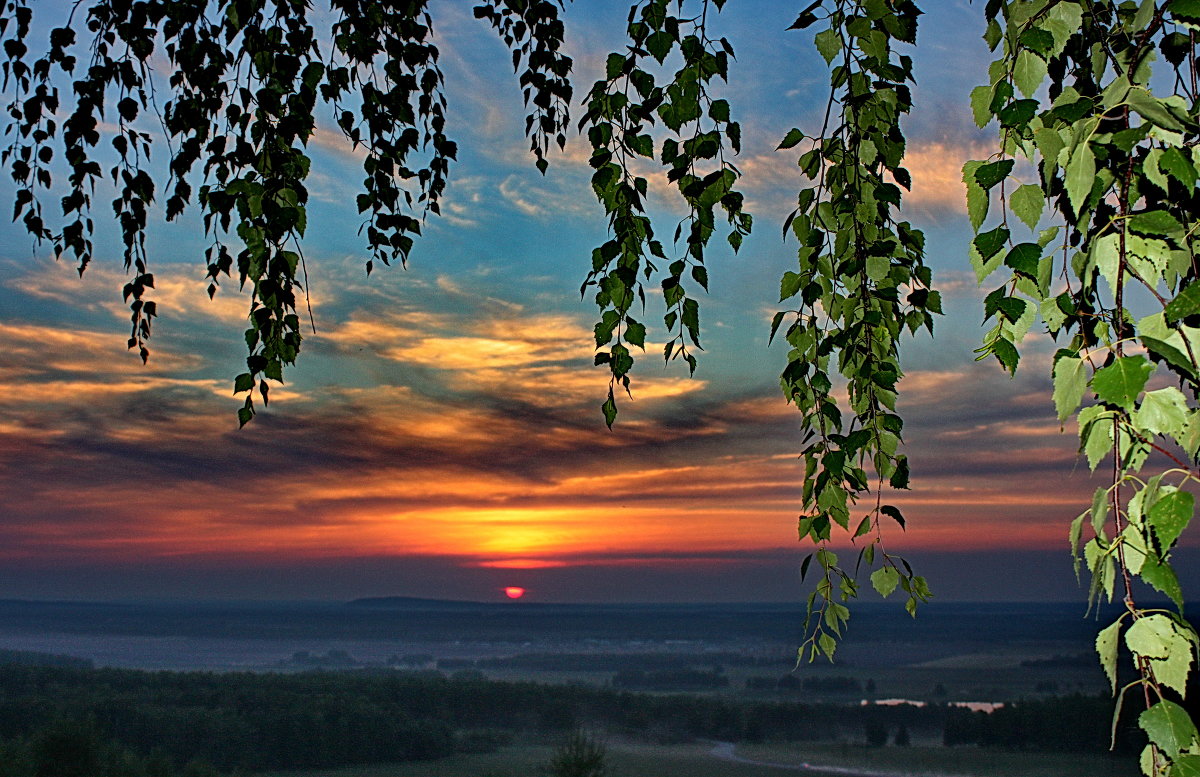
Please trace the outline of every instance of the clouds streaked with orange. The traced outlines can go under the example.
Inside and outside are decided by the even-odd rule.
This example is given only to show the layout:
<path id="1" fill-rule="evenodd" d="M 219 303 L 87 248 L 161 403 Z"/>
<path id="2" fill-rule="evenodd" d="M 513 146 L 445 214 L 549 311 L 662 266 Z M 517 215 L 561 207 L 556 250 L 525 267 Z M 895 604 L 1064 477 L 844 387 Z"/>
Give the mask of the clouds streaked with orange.
<path id="1" fill-rule="evenodd" d="M 528 313 L 518 306 L 508 306 L 491 318 L 409 311 L 387 314 L 382 319 L 369 321 L 354 319 L 317 337 L 343 352 L 366 347 L 384 360 L 446 373 L 456 388 L 493 393 L 502 389 L 509 397 L 530 403 L 541 401 L 568 402 L 590 400 L 604 384 L 603 376 L 589 368 L 594 353 L 592 332 L 575 316 Z M 635 385 L 633 398 L 644 400 L 670 398 L 704 390 L 707 381 L 671 375 L 643 376 Z M 661 350 L 661 346 L 648 342 L 647 351 Z M 452 287 L 452 294 L 461 294 L 461 290 Z"/>
<path id="2" fill-rule="evenodd" d="M 353 289 L 325 296 L 327 309 L 346 312 L 310 339 L 312 371 L 271 394 L 287 401 L 281 410 L 265 409 L 249 431 L 235 432 L 227 382 L 210 377 L 215 358 L 204 350 L 176 357 L 174 340 L 159 346 L 146 369 L 126 357 L 119 336 L 89 328 L 48 328 L 9 321 L 0 332 L 0 404 L 8 416 L 0 429 L 0 487 L 10 519 L 0 526 L 0 556 L 12 563 L 80 559 L 110 563 L 259 554 L 277 559 L 401 558 L 450 559 L 460 568 L 546 574 L 575 569 L 664 569 L 679 565 L 747 565 L 755 553 L 803 553 L 793 544 L 802 473 L 792 411 L 768 385 L 711 391 L 711 382 L 668 373 L 639 377 L 615 433 L 605 430 L 594 414 L 605 380 L 591 365 L 591 333 L 583 316 L 534 310 L 457 278 L 413 283 L 420 295 L 399 301 Z M 909 373 L 901 387 L 915 490 L 886 496 L 914 517 L 904 534 L 891 529 L 893 549 L 934 552 L 1055 544 L 1062 533 L 1057 520 L 1091 490 L 1085 475 L 1063 489 L 1062 478 L 1077 469 L 1071 436 L 1058 433 L 1035 373 L 1023 375 L 981 409 L 979 397 L 995 395 L 996 377 L 987 371 L 950 367 Z M 212 318 L 202 307 L 176 306 L 177 327 Z M 48 301 L 27 283 L 14 288 L 31 299 Z M 1010 422 L 1016 412 L 1049 421 Z M 65 307 L 72 297 L 48 300 Z"/>

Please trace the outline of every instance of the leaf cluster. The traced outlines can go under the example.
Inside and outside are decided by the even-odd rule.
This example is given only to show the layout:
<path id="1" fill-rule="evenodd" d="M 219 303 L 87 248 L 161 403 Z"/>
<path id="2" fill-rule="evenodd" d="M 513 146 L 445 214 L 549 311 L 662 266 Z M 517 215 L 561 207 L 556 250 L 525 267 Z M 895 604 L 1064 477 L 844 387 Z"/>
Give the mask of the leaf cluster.
<path id="1" fill-rule="evenodd" d="M 475 17 L 488 20 L 511 51 L 514 71 L 520 71 L 519 81 L 526 106 L 532 105 L 532 112 L 526 116 L 526 129 L 537 168 L 544 174 L 549 165 L 546 155 L 552 141 L 561 150 L 565 146 L 573 88 L 569 79 L 573 61 L 561 51 L 565 28 L 560 16 L 563 5 L 562 0 L 556 3 L 545 0 L 496 0 L 474 6 Z"/>
<path id="2" fill-rule="evenodd" d="M 1117 645 L 1123 633 L 1137 677 L 1120 690 L 1140 689 L 1148 704 L 1138 721 L 1150 740 L 1141 765 L 1148 776 L 1192 774 L 1200 763 L 1200 744 L 1193 723 L 1176 700 L 1185 694 L 1198 643 L 1195 629 L 1181 615 L 1184 598 L 1171 556 L 1193 513 L 1200 439 L 1197 331 L 1200 291 L 1193 233 L 1200 214 L 1196 185 L 1200 165 L 1194 37 L 1200 9 L 1192 2 L 1006 2 L 990 0 L 985 40 L 999 56 L 989 67 L 989 82 L 972 91 L 971 104 L 978 124 L 997 123 L 1001 149 L 992 159 L 969 162 L 963 169 L 969 217 L 976 232 L 969 254 L 981 282 L 1003 267 L 1007 277 L 985 300 L 985 320 L 994 321 L 979 354 L 995 356 L 1009 372 L 1017 370 L 1020 346 L 1039 318 L 1050 337 L 1065 340 L 1053 359 L 1053 398 L 1060 421 L 1076 418 L 1081 450 L 1093 470 L 1109 462 L 1109 484 L 1096 489 L 1092 504 L 1070 524 L 1071 547 L 1091 574 L 1091 599 L 1121 597 L 1125 614 L 1102 632 L 1096 646 L 1103 666 L 1117 691 Z M 1148 609 L 1136 603 L 1134 580 L 1139 580 L 1171 600 L 1178 612 Z M 999 223 L 987 228 L 990 206 L 999 201 Z M 1171 375 L 1180 386 L 1162 385 L 1160 371 Z M 1031 241 L 1014 238 L 1022 229 L 1036 233 Z M 1173 466 L 1144 475 L 1162 460 Z"/>
<path id="3" fill-rule="evenodd" d="M 741 174 L 727 157 L 740 151 L 741 126 L 731 118 L 729 102 L 711 94 L 716 80 L 726 81 L 734 50 L 726 39 L 709 36 L 709 10 L 719 11 L 725 0 L 699 0 L 697 16 L 681 16 L 685 4 L 662 0 L 642 0 L 630 8 L 627 26 L 629 46 L 607 56 L 605 77 L 593 84 L 580 125 L 591 143 L 592 189 L 607 214 L 611 236 L 592 252 L 592 268 L 580 289 L 583 296 L 594 287 L 594 300 L 602 315 L 595 328 L 597 352 L 594 362 L 610 369 L 609 392 L 602 409 L 610 428 L 617 415 L 616 391 L 629 391 L 633 357 L 630 346 L 645 350 L 646 325 L 634 317 L 635 306 L 645 307 L 644 281 L 655 277 L 661 263 L 666 265 L 661 283 L 666 309 L 663 322 L 670 336 L 664 346 L 664 360 L 682 359 L 693 373 L 698 363 L 692 349 L 700 349 L 699 303 L 688 291 L 689 282 L 708 290 L 705 251 L 717 229 L 718 213 L 728 222 L 727 241 L 735 252 L 752 228 L 752 219 L 736 186 Z M 666 180 L 682 199 L 688 214 L 677 224 L 672 242 L 683 245 L 679 256 L 670 259 L 647 214 L 648 180 L 641 171 L 656 159 L 666 172 Z M 670 59 L 679 63 L 669 78 L 655 75 Z M 668 130 L 668 136 L 657 143 L 653 133 L 658 125 Z"/>
<path id="4" fill-rule="evenodd" d="M 906 522 L 898 506 L 882 503 L 883 490 L 908 488 L 908 459 L 899 452 L 904 421 L 896 411 L 897 385 L 902 376 L 898 345 L 903 334 L 932 329 L 934 315 L 941 312 L 940 294 L 931 288 L 932 272 L 924 263 L 924 235 L 898 216 L 903 191 L 911 186 L 911 175 L 902 165 L 906 144 L 899 122 L 912 106 L 912 59 L 897 49 L 915 41 L 919 8 L 912 2 L 838 2 L 815 2 L 800 14 L 792 28 L 820 27 L 813 42 L 830 69 L 830 89 L 824 125 L 817 137 L 792 128 L 780 144 L 781 150 L 806 146 L 797 163 L 808 182 L 783 227 L 799 243 L 797 267 L 782 276 L 779 301 L 796 303 L 796 308 L 775 314 L 770 335 L 780 332 L 791 348 L 780 382 L 785 398 L 800 411 L 805 476 L 799 538 L 816 543 L 822 577 L 809 600 L 810 658 L 821 652 L 830 658 L 848 612 L 839 602 L 858 595 L 852 575 L 837 565 L 836 557 L 827 547 L 836 525 L 865 543 L 857 563 L 874 564 L 883 518 Z M 925 583 L 902 559 L 884 553 L 871 583 L 885 597 L 902 585 L 910 613 L 930 595 Z M 853 512 L 858 499 L 874 494 L 873 507 L 859 519 Z M 839 398 L 842 383 L 848 401 Z"/>

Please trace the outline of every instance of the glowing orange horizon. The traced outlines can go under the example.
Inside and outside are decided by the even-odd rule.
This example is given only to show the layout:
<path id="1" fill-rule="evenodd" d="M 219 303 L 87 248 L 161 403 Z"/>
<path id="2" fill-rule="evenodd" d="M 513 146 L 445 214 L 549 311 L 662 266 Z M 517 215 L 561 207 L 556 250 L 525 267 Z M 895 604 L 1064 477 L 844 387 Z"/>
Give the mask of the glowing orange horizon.
<path id="1" fill-rule="evenodd" d="M 742 507 L 709 507 L 702 496 L 673 506 L 633 506 L 618 510 L 545 494 L 546 504 L 513 509 L 433 508 L 397 514 L 383 507 L 306 513 L 304 523 L 286 523 L 264 510 L 273 523 L 228 520 L 239 511 L 225 504 L 230 495 L 214 487 L 198 486 L 192 493 L 201 504 L 181 500 L 170 513 L 140 520 L 124 512 L 107 486 L 63 496 L 61 504 L 97 516 L 88 535 L 79 536 L 66 527 L 30 526 L 26 537 L 0 550 L 0 559 L 83 553 L 93 558 L 197 557 L 267 553 L 276 558 L 385 557 L 454 557 L 462 567 L 504 570 L 539 570 L 580 566 L 633 566 L 730 560 L 733 553 L 790 548 L 806 551 L 807 545 L 797 544 L 788 505 L 766 501 Z M 1025 512 L 1010 495 L 936 494 L 909 498 L 901 507 L 913 521 L 905 532 L 887 524 L 884 531 L 909 550 L 952 551 L 999 547 L 1041 547 L 1061 541 L 1062 524 L 1049 516 L 1071 509 L 1057 499 Z M 9 525 L 9 535 L 21 534 L 19 525 Z"/>
<path id="2" fill-rule="evenodd" d="M 480 561 L 470 565 L 476 567 L 502 569 L 539 569 L 558 568 L 570 566 L 570 562 L 563 560 L 539 559 L 501 559 L 495 560 Z"/>

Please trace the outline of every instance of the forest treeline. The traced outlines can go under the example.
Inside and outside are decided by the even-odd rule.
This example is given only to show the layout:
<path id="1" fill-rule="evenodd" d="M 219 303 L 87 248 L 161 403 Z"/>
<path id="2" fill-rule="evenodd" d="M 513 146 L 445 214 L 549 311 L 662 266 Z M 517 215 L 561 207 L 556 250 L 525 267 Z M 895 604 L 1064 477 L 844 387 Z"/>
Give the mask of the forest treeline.
<path id="1" fill-rule="evenodd" d="M 0 669 L 0 777 L 198 777 L 217 772 L 312 768 L 438 758 L 455 753 L 494 749 L 518 738 L 557 737 L 580 726 L 662 744 L 704 738 L 737 742 L 826 740 L 863 741 L 864 732 L 905 730 L 930 736 L 944 735 L 948 744 L 982 744 L 1018 748 L 1092 751 L 1107 747 L 1111 707 L 1108 698 L 1078 696 L 1018 703 L 990 715 L 942 706 L 873 706 L 753 701 L 708 696 L 637 693 L 610 688 L 489 681 L 474 670 L 447 677 L 435 672 L 371 671 L 319 671 L 288 674 L 173 672 L 3 665 Z M 1054 721 L 1073 720 L 1069 738 Z"/>

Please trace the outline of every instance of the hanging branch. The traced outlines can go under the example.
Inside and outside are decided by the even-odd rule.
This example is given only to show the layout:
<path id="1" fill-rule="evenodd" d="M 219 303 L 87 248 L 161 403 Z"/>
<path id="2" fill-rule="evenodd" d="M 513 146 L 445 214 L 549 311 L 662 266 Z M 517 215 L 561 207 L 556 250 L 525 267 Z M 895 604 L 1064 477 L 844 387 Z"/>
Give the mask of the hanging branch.
<path id="1" fill-rule="evenodd" d="M 908 459 L 899 452 L 903 423 L 895 408 L 897 384 L 902 376 L 898 350 L 903 332 L 932 331 L 933 315 L 941 312 L 940 295 L 931 289 L 931 271 L 923 262 L 924 235 L 898 217 L 902 194 L 912 183 L 902 163 L 906 145 L 899 121 L 911 108 L 912 59 L 895 51 L 896 44 L 915 44 L 919 10 L 913 2 L 880 3 L 839 0 L 814 3 L 799 15 L 792 28 L 824 27 L 815 37 L 816 48 L 832 70 L 825 119 L 819 135 L 812 137 L 792 128 L 779 147 L 810 146 L 797 163 L 811 184 L 800 192 L 797 206 L 783 226 L 800 243 L 797 268 L 782 275 L 780 301 L 797 300 L 799 308 L 774 315 L 771 338 L 790 317 L 784 336 L 792 349 L 780 381 L 785 397 L 800 410 L 806 472 L 798 535 L 818 547 L 804 562 L 803 574 L 815 557 L 823 573 L 808 601 L 808 639 L 799 654 L 832 656 L 850 611 L 841 603 L 858 595 L 853 572 L 845 570 L 830 547 L 835 525 L 864 543 L 856 565 L 881 563 L 870 579 L 883 597 L 902 587 L 910 614 L 931 595 L 925 581 L 901 558 L 882 551 L 883 520 L 906 523 L 898 507 L 883 502 L 887 490 L 908 488 Z M 864 497 L 872 504 L 863 515 L 854 511 Z M 841 381 L 845 381 L 847 401 L 839 399 Z"/>
<path id="2" fill-rule="evenodd" d="M 970 220 L 976 231 L 970 254 L 981 282 L 1004 266 L 1008 277 L 985 300 L 986 316 L 996 321 L 980 353 L 994 355 L 1010 373 L 1018 367 L 1020 344 L 1039 314 L 1051 338 L 1068 338 L 1053 359 L 1054 400 L 1060 421 L 1076 416 L 1082 452 L 1093 470 L 1109 460 L 1109 482 L 1095 491 L 1092 505 L 1071 522 L 1070 543 L 1091 574 L 1090 601 L 1121 599 L 1123 612 L 1097 637 L 1097 652 L 1116 695 L 1138 690 L 1146 707 L 1137 720 L 1150 741 L 1142 757 L 1142 771 L 1151 777 L 1188 774 L 1200 767 L 1200 742 L 1195 725 L 1181 705 L 1200 638 L 1182 614 L 1183 594 L 1171 561 L 1172 551 L 1193 515 L 1194 497 L 1186 488 L 1200 482 L 1193 471 L 1200 449 L 1200 411 L 1193 401 L 1199 396 L 1200 292 L 1193 234 L 1200 219 L 1200 201 L 1195 196 L 1200 128 L 1194 84 L 1195 50 L 1190 37 L 1200 18 L 1187 3 L 993 2 L 988 3 L 986 42 L 1001 55 L 989 68 L 990 82 L 973 90 L 972 104 L 978 124 L 1000 123 L 1000 151 L 990 160 L 967 163 L 964 170 Z M 1176 611 L 1146 607 L 1137 601 L 1135 579 L 1168 597 Z M 1042 230 L 1032 242 L 1015 242 L 1009 211 L 1035 232 L 1047 212 L 1057 226 Z M 1151 85 L 1160 53 L 1177 92 L 1162 97 Z M 1118 646 L 1122 638 L 1131 655 L 1135 679 L 1118 688 Z M 1032 164 L 1037 178 L 1007 191 L 1019 158 Z M 983 231 L 992 190 L 997 189 L 1004 216 L 999 225 Z M 1161 451 L 1175 466 L 1147 476 L 1151 450 Z M 1173 374 L 1180 386 L 1147 389 L 1160 367 Z"/>
<path id="3" fill-rule="evenodd" d="M 710 94 L 715 79 L 727 80 L 733 48 L 725 38 L 714 39 L 709 32 L 709 8 L 719 11 L 726 0 L 702 0 L 692 5 L 668 0 L 644 0 L 631 7 L 628 19 L 629 47 L 607 56 L 605 78 L 596 82 L 588 96 L 587 109 L 580 122 L 592 145 L 593 189 L 608 217 L 612 237 L 592 252 L 592 269 L 581 288 L 581 295 L 593 287 L 601 318 L 595 328 L 597 349 L 595 362 L 610 369 L 608 397 L 601 409 L 610 428 L 617 416 L 616 393 L 630 389 L 629 373 L 635 361 L 628 346 L 645 347 L 646 327 L 631 314 L 635 301 L 645 307 L 643 280 L 652 278 L 658 270 L 655 259 L 669 263 L 661 284 L 667 310 L 663 323 L 672 336 L 663 348 L 666 361 L 681 357 L 693 373 L 698 362 L 691 349 L 700 349 L 699 306 L 684 285 L 689 279 L 707 291 L 705 251 L 715 230 L 718 206 L 729 224 L 728 241 L 735 252 L 753 224 L 735 187 L 741 175 L 727 157 L 740 151 L 740 125 L 730 119 L 729 103 Z M 641 159 L 654 160 L 656 143 L 650 131 L 659 122 L 673 134 L 661 143 L 660 160 L 689 212 L 675 231 L 674 242 L 684 241 L 682 256 L 670 261 L 646 213 L 647 179 L 639 173 Z M 682 62 L 669 81 L 660 86 L 648 68 L 665 64 L 677 49 Z M 673 3 L 679 9 L 699 7 L 694 17 L 670 13 Z"/>

